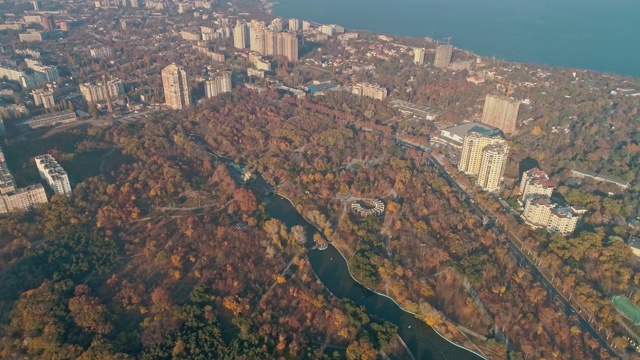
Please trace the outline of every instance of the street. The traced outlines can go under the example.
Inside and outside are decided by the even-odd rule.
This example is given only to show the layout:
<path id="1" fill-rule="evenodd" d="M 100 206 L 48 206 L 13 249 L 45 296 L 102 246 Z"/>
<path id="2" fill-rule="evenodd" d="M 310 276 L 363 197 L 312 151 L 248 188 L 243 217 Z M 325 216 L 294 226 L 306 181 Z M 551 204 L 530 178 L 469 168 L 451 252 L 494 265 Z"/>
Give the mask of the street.
<path id="1" fill-rule="evenodd" d="M 498 236 L 502 236 L 506 239 L 512 254 L 521 266 L 526 266 L 530 272 L 534 280 L 539 281 L 547 292 L 548 296 L 554 300 L 559 302 L 564 311 L 567 316 L 576 315 L 578 319 L 582 331 L 587 332 L 600 343 L 601 347 L 605 348 L 613 357 L 618 357 L 616 353 L 611 349 L 603 337 L 593 328 L 591 324 L 584 316 L 581 311 L 577 311 L 570 299 L 571 295 L 568 300 L 537 267 L 534 261 L 522 252 L 522 244 L 508 229 L 506 234 L 503 229 L 495 225 L 494 230 Z M 468 194 L 432 155 L 426 163 L 438 169 L 441 174 L 451 187 L 455 188 L 463 197 L 464 201 L 475 215 L 481 219 L 488 215 L 491 218 L 476 202 L 472 202 Z"/>

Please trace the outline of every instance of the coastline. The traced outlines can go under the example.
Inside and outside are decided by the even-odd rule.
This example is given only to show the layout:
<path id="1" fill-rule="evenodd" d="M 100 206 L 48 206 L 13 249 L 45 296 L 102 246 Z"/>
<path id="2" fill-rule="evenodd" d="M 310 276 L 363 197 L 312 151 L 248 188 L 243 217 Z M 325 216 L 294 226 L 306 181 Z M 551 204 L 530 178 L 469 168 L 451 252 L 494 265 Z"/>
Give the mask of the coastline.
<path id="1" fill-rule="evenodd" d="M 556 4 L 550 0 L 544 0 L 538 5 L 531 3 L 509 3 L 499 2 L 488 4 L 486 9 L 469 0 L 461 0 L 449 5 L 427 0 L 423 3 L 408 1 L 406 8 L 413 8 L 417 12 L 426 11 L 424 16 L 398 9 L 383 0 L 374 0 L 370 7 L 362 9 L 360 2 L 335 0 L 326 1 L 321 5 L 310 0 L 282 0 L 278 2 L 269 2 L 269 15 L 287 18 L 294 17 L 307 21 L 327 24 L 336 23 L 350 30 L 361 29 L 370 33 L 418 39 L 428 38 L 445 39 L 448 35 L 453 37 L 453 45 L 459 49 L 468 50 L 484 58 L 534 66 L 593 71 L 599 73 L 640 79 L 640 69 L 637 65 L 637 60 L 640 56 L 640 48 L 625 45 L 640 35 L 626 13 L 615 29 L 609 29 L 607 36 L 585 24 L 588 20 L 607 28 L 605 15 L 612 16 L 619 11 L 640 11 L 640 3 L 628 4 L 618 1 L 611 4 L 588 4 L 579 16 L 572 13 L 573 0 Z M 492 15 L 497 23 L 489 25 L 477 18 Z M 451 10 L 456 6 L 472 9 L 479 12 L 476 16 L 457 9 Z M 619 38 L 617 42 L 593 42 L 593 39 L 608 38 Z M 442 18 L 429 13 L 432 12 L 441 12 Z M 526 11 L 532 12 L 529 20 Z M 619 54 L 613 58 L 608 54 Z"/>

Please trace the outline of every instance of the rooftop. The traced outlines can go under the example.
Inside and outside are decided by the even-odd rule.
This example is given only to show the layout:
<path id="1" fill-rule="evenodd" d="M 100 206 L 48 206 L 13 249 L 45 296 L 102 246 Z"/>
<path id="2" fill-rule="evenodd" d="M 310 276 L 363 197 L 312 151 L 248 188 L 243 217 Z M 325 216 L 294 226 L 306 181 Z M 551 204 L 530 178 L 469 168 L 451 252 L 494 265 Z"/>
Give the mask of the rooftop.
<path id="1" fill-rule="evenodd" d="M 566 207 L 558 207 L 551 211 L 556 215 L 556 216 L 566 218 L 573 218 L 574 216 L 570 208 Z"/>
<path id="2" fill-rule="evenodd" d="M 454 135 L 456 135 L 462 138 L 471 132 L 479 133 L 483 135 L 488 136 L 503 135 L 501 130 L 488 125 L 475 122 L 466 123 L 445 129 L 442 131 L 446 131 Z"/>

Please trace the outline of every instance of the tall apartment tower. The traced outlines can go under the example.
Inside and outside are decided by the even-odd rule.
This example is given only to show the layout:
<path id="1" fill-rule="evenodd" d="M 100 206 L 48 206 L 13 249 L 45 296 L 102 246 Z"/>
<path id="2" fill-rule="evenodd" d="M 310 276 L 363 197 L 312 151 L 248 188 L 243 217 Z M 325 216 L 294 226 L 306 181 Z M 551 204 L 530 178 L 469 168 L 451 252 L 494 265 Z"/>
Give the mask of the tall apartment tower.
<path id="1" fill-rule="evenodd" d="M 295 34 L 289 33 L 279 33 L 278 36 L 279 49 L 278 54 L 286 57 L 289 61 L 293 62 L 298 61 L 298 40 Z"/>
<path id="2" fill-rule="evenodd" d="M 487 95 L 485 101 L 481 122 L 498 128 L 507 133 L 512 133 L 515 131 L 520 102 L 512 98 L 501 96 L 491 95 Z"/>
<path id="3" fill-rule="evenodd" d="M 460 159 L 458 166 L 459 170 L 469 175 L 476 175 L 480 172 L 484 148 L 490 145 L 497 144 L 504 144 L 507 142 L 500 135 L 487 135 L 480 132 L 472 131 L 464 137 Z"/>
<path id="4" fill-rule="evenodd" d="M 182 67 L 177 65 L 174 63 L 164 68 L 161 73 L 162 77 L 165 98 L 165 102 L 167 106 L 173 109 L 178 110 L 185 108 L 191 105 L 190 92 L 187 75 L 186 71 Z"/>
<path id="5" fill-rule="evenodd" d="M 265 33 L 263 25 L 259 22 L 255 22 L 250 25 L 250 49 L 261 54 L 265 53 Z"/>
<path id="6" fill-rule="evenodd" d="M 232 88 L 231 76 L 231 72 L 225 72 L 212 79 L 205 81 L 205 93 L 207 98 L 211 98 L 219 95 L 223 93 L 230 92 Z"/>
<path id="7" fill-rule="evenodd" d="M 434 62 L 434 66 L 440 68 L 447 68 L 451 62 L 453 51 L 453 45 L 440 45 L 436 47 L 435 59 Z"/>
<path id="8" fill-rule="evenodd" d="M 418 65 L 423 65 L 424 63 L 425 53 L 425 49 L 423 48 L 414 48 L 414 63 Z"/>
<path id="9" fill-rule="evenodd" d="M 277 31 L 282 31 L 283 29 L 283 22 L 281 18 L 276 18 L 272 20 L 270 24 L 270 27 Z"/>
<path id="10" fill-rule="evenodd" d="M 476 184 L 486 191 L 494 191 L 498 189 L 503 178 L 508 159 L 509 149 L 507 143 L 496 143 L 486 146 L 482 151 L 482 156 Z"/>
<path id="11" fill-rule="evenodd" d="M 249 26 L 245 23 L 239 21 L 234 28 L 233 34 L 234 38 L 234 47 L 240 49 L 248 48 L 250 43 L 249 32 L 250 34 Z"/>
<path id="12" fill-rule="evenodd" d="M 48 154 L 44 154 L 35 157 L 36 164 L 40 175 L 41 179 L 46 181 L 55 194 L 61 194 L 69 196 L 72 194 L 69 180 L 66 172 L 52 156 Z"/>
<path id="13" fill-rule="evenodd" d="M 278 33 L 275 31 L 267 29 L 263 30 L 264 36 L 264 52 L 261 54 L 268 56 L 272 56 L 277 55 L 278 45 Z"/>
<path id="14" fill-rule="evenodd" d="M 301 30 L 302 29 L 302 25 L 299 19 L 294 18 L 290 18 L 288 24 L 289 22 L 289 30 L 292 31 L 296 32 Z"/>

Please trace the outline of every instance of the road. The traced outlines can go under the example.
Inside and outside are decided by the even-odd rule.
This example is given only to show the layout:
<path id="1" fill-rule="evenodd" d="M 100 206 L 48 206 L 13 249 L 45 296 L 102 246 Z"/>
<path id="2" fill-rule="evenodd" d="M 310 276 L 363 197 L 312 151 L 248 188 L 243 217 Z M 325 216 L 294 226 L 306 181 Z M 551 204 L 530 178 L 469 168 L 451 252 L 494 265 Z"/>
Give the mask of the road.
<path id="1" fill-rule="evenodd" d="M 587 332 L 600 343 L 600 346 L 607 350 L 613 357 L 619 357 L 610 347 L 602 336 L 594 329 L 589 321 L 584 316 L 581 311 L 577 311 L 573 304 L 570 300 L 571 296 L 567 299 L 538 268 L 535 264 L 534 260 L 531 259 L 522 252 L 522 244 L 509 230 L 507 234 L 503 230 L 496 226 L 493 230 L 500 236 L 504 235 L 506 240 L 513 255 L 521 266 L 526 266 L 535 281 L 540 282 L 543 287 L 552 298 L 559 303 L 567 316 L 576 315 L 582 331 Z M 474 214 L 481 219 L 486 216 L 490 216 L 476 203 L 471 201 L 469 195 L 455 180 L 437 160 L 430 156 L 427 163 L 432 166 L 438 169 L 445 180 L 463 196 L 465 202 Z"/>

